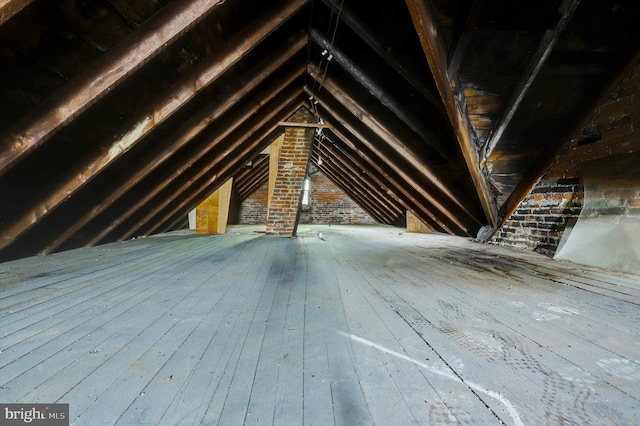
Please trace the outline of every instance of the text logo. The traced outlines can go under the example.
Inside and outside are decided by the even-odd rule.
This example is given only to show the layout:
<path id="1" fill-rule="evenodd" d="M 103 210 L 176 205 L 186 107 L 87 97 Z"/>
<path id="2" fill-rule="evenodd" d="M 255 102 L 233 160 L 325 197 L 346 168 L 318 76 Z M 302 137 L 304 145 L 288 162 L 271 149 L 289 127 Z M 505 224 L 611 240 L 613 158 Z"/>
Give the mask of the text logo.
<path id="1" fill-rule="evenodd" d="M 69 426 L 69 404 L 0 404 L 0 425 L 18 425 L 51 426 Z"/>

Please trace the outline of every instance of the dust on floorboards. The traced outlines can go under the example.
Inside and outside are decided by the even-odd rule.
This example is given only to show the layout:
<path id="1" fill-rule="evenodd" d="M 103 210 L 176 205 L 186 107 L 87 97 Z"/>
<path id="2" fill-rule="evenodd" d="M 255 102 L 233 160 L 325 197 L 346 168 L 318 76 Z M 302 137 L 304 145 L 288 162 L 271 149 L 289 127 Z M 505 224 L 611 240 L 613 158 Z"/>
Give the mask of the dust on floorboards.
<path id="1" fill-rule="evenodd" d="M 225 236 L 201 236 L 180 232 L 0 264 L 0 403 L 69 403 L 71 425 L 199 424 L 374 425 L 479 424 L 483 425 L 640 424 L 640 277 L 555 261 L 531 253 L 517 252 L 440 234 L 410 234 L 399 228 L 356 226 L 301 226 L 297 238 L 264 236 L 257 227 L 231 227 Z"/>

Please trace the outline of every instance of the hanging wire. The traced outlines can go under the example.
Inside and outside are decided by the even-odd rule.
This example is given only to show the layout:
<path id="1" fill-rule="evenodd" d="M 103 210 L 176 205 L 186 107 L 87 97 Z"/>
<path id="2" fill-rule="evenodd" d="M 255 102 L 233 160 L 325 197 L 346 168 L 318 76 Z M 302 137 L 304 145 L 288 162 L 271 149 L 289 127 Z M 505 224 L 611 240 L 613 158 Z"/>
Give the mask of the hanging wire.
<path id="1" fill-rule="evenodd" d="M 319 94 L 323 87 L 323 83 L 326 77 L 327 72 L 330 61 L 333 59 L 333 55 L 325 49 L 322 54 L 320 63 L 318 67 L 321 70 L 322 74 L 320 77 L 319 86 L 317 90 L 316 94 Z M 344 0 L 341 0 L 336 19 L 335 25 L 331 37 L 330 46 L 334 46 L 335 39 L 340 21 L 341 14 L 343 9 Z M 331 27 L 331 18 L 330 19 L 329 25 L 326 37 L 329 38 L 329 34 Z M 326 62 L 323 70 L 322 68 L 322 62 L 326 55 Z M 333 17 L 333 7 L 331 7 L 331 17 Z"/>
<path id="2" fill-rule="evenodd" d="M 333 59 L 333 55 L 326 49 L 321 52 L 321 57 L 317 68 L 320 70 L 321 74 L 318 79 L 314 79 L 313 85 L 311 91 L 313 94 L 318 95 L 321 91 L 323 87 L 323 83 L 326 77 L 330 61 Z M 330 46 L 333 46 L 340 21 L 341 14 L 343 9 L 344 0 L 341 0 L 336 17 L 335 24 L 333 27 L 333 32 L 331 35 L 331 39 Z M 313 95 L 309 98 L 315 116 L 319 118 L 319 112 L 317 106 L 318 102 Z M 326 33 L 327 40 L 331 31 L 334 13 L 334 8 L 332 4 L 329 22 Z"/>

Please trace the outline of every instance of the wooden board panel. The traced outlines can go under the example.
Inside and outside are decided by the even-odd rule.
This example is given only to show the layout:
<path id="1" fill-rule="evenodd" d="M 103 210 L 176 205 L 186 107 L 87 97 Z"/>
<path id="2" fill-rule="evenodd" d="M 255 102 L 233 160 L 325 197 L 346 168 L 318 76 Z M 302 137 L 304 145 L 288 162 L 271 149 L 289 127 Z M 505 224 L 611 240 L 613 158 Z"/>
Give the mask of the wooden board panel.
<path id="1" fill-rule="evenodd" d="M 0 373 L 0 400 L 8 402 L 69 402 L 72 423 L 89 425 L 98 416 L 107 424 L 412 424 L 635 424 L 640 420 L 640 351 L 637 344 L 640 333 L 640 280 L 638 276 L 556 262 L 535 254 L 508 251 L 437 233 L 417 234 L 386 226 L 300 226 L 297 238 L 266 237 L 250 226 L 232 226 L 225 235 L 204 236 L 185 231 L 0 264 Z"/>

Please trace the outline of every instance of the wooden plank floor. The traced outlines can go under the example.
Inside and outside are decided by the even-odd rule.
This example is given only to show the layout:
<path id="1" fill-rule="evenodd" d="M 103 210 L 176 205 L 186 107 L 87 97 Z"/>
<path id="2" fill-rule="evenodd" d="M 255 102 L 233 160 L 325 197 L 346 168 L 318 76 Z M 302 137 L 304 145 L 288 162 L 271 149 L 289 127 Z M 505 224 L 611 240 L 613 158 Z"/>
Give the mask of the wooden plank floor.
<path id="1" fill-rule="evenodd" d="M 255 233 L 256 227 L 232 227 L 225 236 L 197 236 L 182 232 L 0 264 L 0 402 L 69 403 L 72 425 L 184 424 L 373 425 L 479 424 L 484 425 L 640 425 L 640 277 L 553 261 L 537 255 L 475 244 L 465 239 L 441 235 L 408 234 L 397 228 L 302 226 L 298 238 L 278 238 Z"/>

